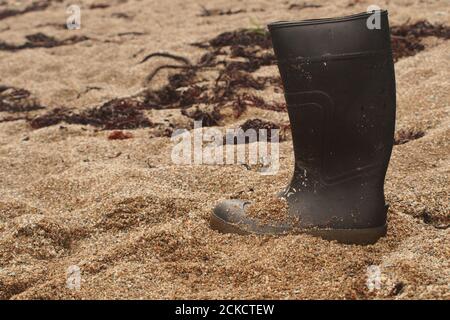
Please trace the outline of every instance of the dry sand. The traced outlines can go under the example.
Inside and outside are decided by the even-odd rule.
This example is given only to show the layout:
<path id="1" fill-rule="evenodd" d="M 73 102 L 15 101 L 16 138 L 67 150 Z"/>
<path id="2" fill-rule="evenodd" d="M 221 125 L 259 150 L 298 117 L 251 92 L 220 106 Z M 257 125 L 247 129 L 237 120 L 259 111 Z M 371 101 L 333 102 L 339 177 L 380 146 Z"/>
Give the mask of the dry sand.
<path id="1" fill-rule="evenodd" d="M 293 158 L 290 139 L 280 143 L 281 167 L 276 176 L 262 176 L 255 168 L 238 165 L 174 165 L 170 159 L 172 144 L 169 137 L 153 137 L 152 128 L 131 129 L 132 138 L 113 140 L 107 138 L 112 132 L 87 125 L 63 123 L 34 130 L 26 120 L 4 121 L 12 117 L 36 117 L 61 106 L 78 111 L 139 92 L 145 87 L 145 77 L 158 66 L 171 61 L 166 58 L 157 58 L 138 64 L 147 54 L 157 51 L 171 52 L 196 61 L 206 50 L 189 45 L 213 38 L 222 32 L 262 25 L 275 20 L 316 18 L 364 12 L 371 1 L 313 1 L 319 8 L 287 9 L 296 1 L 205 1 L 183 0 L 160 1 L 117 0 L 113 1 L 82 1 L 82 28 L 75 32 L 63 28 L 67 15 L 64 10 L 71 1 L 49 1 L 45 9 L 0 19 L 0 40 L 12 44 L 23 44 L 27 35 L 39 32 L 60 39 L 84 35 L 91 39 L 74 44 L 51 48 L 32 48 L 13 52 L 0 50 L 0 85 L 27 89 L 45 109 L 18 113 L 0 112 L 0 295 L 2 299 L 217 298 L 273 298 L 277 299 L 338 298 L 449 299 L 450 257 L 449 237 L 450 95 L 449 40 L 423 38 L 426 48 L 414 56 L 402 58 L 395 64 L 397 84 L 397 131 L 425 133 L 422 137 L 394 147 L 385 187 L 390 206 L 388 235 L 372 246 L 349 246 L 326 241 L 305 235 L 277 237 L 222 235 L 208 228 L 208 217 L 213 206 L 222 199 L 243 196 L 252 199 L 276 193 L 286 185 L 292 172 Z M 448 24 L 450 13 L 447 1 L 397 0 L 377 2 L 382 7 L 390 10 L 391 26 L 426 19 L 430 22 Z M 226 127 L 236 127 L 247 119 L 260 118 L 283 124 L 288 122 L 286 113 L 250 108 L 238 119 L 229 116 L 219 124 Z M 144 111 L 154 123 L 166 118 L 179 127 L 191 120 L 175 109 Z M 372 265 L 380 266 L 381 288 L 370 293 L 366 285 L 367 268 Z M 79 291 L 66 288 L 67 269 L 73 265 L 80 266 L 81 286 Z M 202 16 L 201 4 L 209 9 L 246 10 L 239 14 Z M 21 10 L 33 1 L 0 1 L 0 10 Z M 270 88 L 258 93 L 269 100 L 282 102 L 282 92 Z M 165 70 L 152 81 L 152 86 L 165 85 L 169 71 Z M 276 66 L 266 66 L 254 74 L 277 76 Z M 90 5 L 109 3 L 106 8 Z"/>

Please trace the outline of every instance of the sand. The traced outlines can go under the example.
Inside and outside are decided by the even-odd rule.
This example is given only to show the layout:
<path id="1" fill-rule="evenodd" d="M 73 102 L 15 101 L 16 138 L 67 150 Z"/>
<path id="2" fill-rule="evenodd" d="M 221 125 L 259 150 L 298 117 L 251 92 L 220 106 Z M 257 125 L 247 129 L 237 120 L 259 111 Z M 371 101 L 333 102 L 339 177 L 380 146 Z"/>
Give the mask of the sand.
<path id="1" fill-rule="evenodd" d="M 134 96 L 145 88 L 162 87 L 176 70 L 163 70 L 148 84 L 144 79 L 158 66 L 174 62 L 169 58 L 160 57 L 139 63 L 146 55 L 156 51 L 170 52 L 196 62 L 206 51 L 189 44 L 209 40 L 226 31 L 258 27 L 275 20 L 316 18 L 364 12 L 371 1 L 314 1 L 318 8 L 289 8 L 294 2 L 220 0 L 215 2 L 187 0 L 159 1 L 118 0 L 109 2 L 82 1 L 82 30 L 64 30 L 68 1 L 49 1 L 41 9 L 0 19 L 0 40 L 15 45 L 24 44 L 26 35 L 42 33 L 60 40 L 76 36 L 90 39 L 51 48 L 31 48 L 13 51 L 0 50 L 0 85 L 29 90 L 31 95 L 24 103 L 30 111 L 0 111 L 0 299 L 220 299 L 449 299 L 450 257 L 449 239 L 450 101 L 449 40 L 429 37 L 422 39 L 426 49 L 413 56 L 401 58 L 395 65 L 397 85 L 397 132 L 412 136 L 394 147 L 385 187 L 390 206 L 388 235 L 373 246 L 344 245 L 304 235 L 292 235 L 280 237 L 222 235 L 208 227 L 209 214 L 216 203 L 223 199 L 241 197 L 256 200 L 263 195 L 273 195 L 284 188 L 292 174 L 293 156 L 290 138 L 280 142 L 280 169 L 278 175 L 264 176 L 254 166 L 232 165 L 175 165 L 171 159 L 172 143 L 165 130 L 190 126 L 192 119 L 181 115 L 179 109 L 144 110 L 153 125 L 118 134 L 90 125 L 61 123 L 36 129 L 27 121 L 61 107 L 79 113 L 117 98 Z M 450 22 L 447 1 L 398 0 L 377 2 L 381 7 L 389 9 L 391 26 L 425 19 L 434 24 Z M 287 113 L 249 107 L 238 117 L 224 115 L 215 127 L 234 128 L 251 118 L 266 119 L 282 126 L 288 123 Z M 282 92 L 273 85 L 261 90 L 251 90 L 268 101 L 283 103 Z M 67 287 L 68 269 L 76 265 L 82 274 L 79 288 Z M 0 1 L 0 10 L 23 10 L 33 1 Z M 373 265 L 380 271 L 379 286 L 371 291 L 366 282 Z M 253 72 L 255 76 L 278 76 L 276 66 L 268 65 Z M 201 74 L 207 82 L 214 76 L 205 71 Z M 200 5 L 212 10 L 208 16 Z M 228 11 L 239 11 L 232 14 L 219 14 Z"/>

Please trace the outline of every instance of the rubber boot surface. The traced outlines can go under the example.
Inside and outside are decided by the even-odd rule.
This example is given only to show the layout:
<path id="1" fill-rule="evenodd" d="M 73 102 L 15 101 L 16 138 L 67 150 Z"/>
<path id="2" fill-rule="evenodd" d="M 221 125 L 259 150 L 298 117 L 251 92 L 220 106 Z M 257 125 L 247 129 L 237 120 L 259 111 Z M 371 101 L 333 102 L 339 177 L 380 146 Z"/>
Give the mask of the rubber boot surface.
<path id="1" fill-rule="evenodd" d="M 384 196 L 384 180 L 393 145 L 395 118 L 395 82 L 387 11 L 371 12 L 341 18 L 308 20 L 296 22 L 279 22 L 268 25 L 284 88 L 292 132 L 295 163 L 293 178 L 283 194 L 288 203 L 290 216 L 298 218 L 299 224 L 291 227 L 287 224 L 275 225 L 267 229 L 255 226 L 259 224 L 245 215 L 245 206 L 234 206 L 227 202 L 216 207 L 211 218 L 211 226 L 220 231 L 237 233 L 236 228 L 251 233 L 269 233 L 306 232 L 347 243 L 372 243 L 385 234 L 387 207 Z M 366 22 L 373 14 L 377 14 L 380 22 L 379 28 L 369 29 Z"/>

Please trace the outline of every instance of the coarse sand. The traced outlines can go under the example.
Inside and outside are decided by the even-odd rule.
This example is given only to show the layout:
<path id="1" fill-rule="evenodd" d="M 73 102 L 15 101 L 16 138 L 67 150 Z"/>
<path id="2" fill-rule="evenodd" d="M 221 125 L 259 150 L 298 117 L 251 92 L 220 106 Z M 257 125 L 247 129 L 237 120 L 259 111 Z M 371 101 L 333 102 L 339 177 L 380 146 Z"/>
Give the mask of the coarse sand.
<path id="1" fill-rule="evenodd" d="M 292 174 L 293 162 L 292 142 L 289 137 L 280 143 L 280 169 L 277 175 L 261 175 L 257 167 L 241 165 L 177 165 L 170 160 L 173 144 L 168 133 L 177 128 L 189 128 L 193 119 L 176 108 L 149 108 L 134 114 L 120 113 L 122 126 L 114 127 L 119 106 L 113 105 L 91 111 L 113 99 L 136 96 L 146 87 L 159 88 L 181 69 L 164 68 L 148 83 L 145 79 L 156 68 L 165 65 L 183 65 L 183 60 L 161 56 L 142 61 L 151 52 L 166 52 L 197 62 L 208 50 L 192 43 L 204 43 L 224 32 L 247 28 L 259 30 L 271 21 L 336 16 L 364 12 L 372 2 L 364 0 L 314 1 L 315 7 L 301 6 L 299 1 L 180 0 L 162 1 L 117 0 L 109 1 L 80 1 L 82 13 L 81 30 L 65 30 L 67 1 L 40 1 L 40 6 L 33 5 L 36 1 L 0 1 L 0 299 L 277 299 L 450 299 L 449 173 L 450 169 L 450 96 L 449 39 L 427 36 L 420 40 L 424 48 L 412 56 L 403 57 L 395 64 L 397 88 L 397 136 L 385 184 L 386 197 L 389 204 L 387 236 L 374 245 L 364 246 L 343 245 L 306 235 L 270 236 L 242 236 L 221 234 L 209 228 L 209 215 L 216 203 L 228 198 L 269 199 L 286 186 Z M 235 128 L 250 119 L 263 119 L 285 127 L 288 123 L 287 113 L 273 108 L 261 109 L 257 99 L 242 95 L 254 102 L 244 110 L 236 107 L 237 91 L 221 93 L 227 100 L 221 114 L 199 110 L 213 105 L 206 100 L 193 111 L 218 128 Z M 389 10 L 391 26 L 426 20 L 433 25 L 449 25 L 450 9 L 446 0 L 388 0 L 376 2 Z M 276 106 L 283 102 L 283 92 L 272 81 L 279 76 L 276 66 L 266 62 L 250 74 L 266 81 L 264 85 L 246 78 L 246 89 Z M 53 125 L 31 126 L 31 119 L 61 108 L 72 113 Z M 108 127 L 125 131 L 117 134 L 84 120 L 83 115 L 103 115 L 111 110 Z M 70 266 L 79 266 L 82 281 L 79 290 L 66 287 Z M 209 67 L 201 70 L 200 89 L 218 75 Z M 371 291 L 367 285 L 374 270 L 379 270 L 379 286 Z M 227 85 L 234 85 L 238 79 L 229 76 Z M 137 117 L 140 122 L 134 127 L 129 123 Z M 142 114 L 150 120 L 142 123 Z M 226 53 L 229 48 L 216 48 Z"/>

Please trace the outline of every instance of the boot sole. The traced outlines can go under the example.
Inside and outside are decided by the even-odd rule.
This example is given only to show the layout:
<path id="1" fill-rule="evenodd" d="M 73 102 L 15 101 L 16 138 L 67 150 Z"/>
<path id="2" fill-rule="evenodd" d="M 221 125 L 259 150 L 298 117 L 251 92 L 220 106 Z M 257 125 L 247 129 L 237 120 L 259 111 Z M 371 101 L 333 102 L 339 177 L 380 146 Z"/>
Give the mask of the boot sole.
<path id="1" fill-rule="evenodd" d="M 302 229 L 294 228 L 279 233 L 267 232 L 250 232 L 246 230 L 239 224 L 230 223 L 224 220 L 213 213 L 210 219 L 210 225 L 212 229 L 224 233 L 232 233 L 240 235 L 248 235 L 252 234 L 263 235 L 275 235 L 298 234 L 307 234 L 331 241 L 335 240 L 336 241 L 343 244 L 348 244 L 367 245 L 376 243 L 380 238 L 385 236 L 387 231 L 387 224 L 377 227 L 369 228 L 347 229 Z"/>

